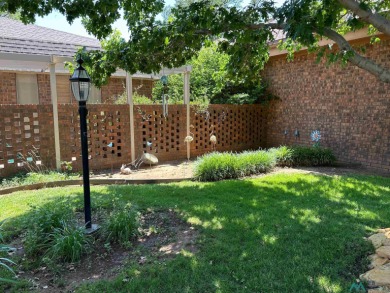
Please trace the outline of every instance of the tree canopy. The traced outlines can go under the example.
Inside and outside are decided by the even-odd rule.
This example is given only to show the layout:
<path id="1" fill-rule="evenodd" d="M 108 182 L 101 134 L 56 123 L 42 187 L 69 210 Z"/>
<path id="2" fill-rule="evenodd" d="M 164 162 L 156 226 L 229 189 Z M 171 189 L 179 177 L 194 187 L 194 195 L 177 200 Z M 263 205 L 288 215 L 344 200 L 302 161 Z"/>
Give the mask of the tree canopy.
<path id="1" fill-rule="evenodd" d="M 385 82 L 390 82 L 390 70 L 357 50 L 342 36 L 347 32 L 368 26 L 370 33 L 380 32 L 390 37 L 389 0 L 288 0 L 279 8 L 272 0 L 252 1 L 247 6 L 227 5 L 232 1 L 184 1 L 187 5 L 178 5 L 172 8 L 166 22 L 159 16 L 164 8 L 164 0 L 69 0 L 65 1 L 29 0 L 0 0 L 0 9 L 13 13 L 20 11 L 21 18 L 25 23 L 34 22 L 36 16 L 44 16 L 55 10 L 64 14 L 69 22 L 79 17 L 83 17 L 83 23 L 88 32 L 100 39 L 107 38 L 112 32 L 112 24 L 120 17 L 122 12 L 131 33 L 129 41 L 116 36 L 107 41 L 103 51 L 95 51 L 88 54 L 88 61 L 97 77 L 110 75 L 119 67 L 131 73 L 138 71 L 149 73 L 158 71 L 163 67 L 173 68 L 183 65 L 200 51 L 202 47 L 217 41 L 219 51 L 229 55 L 228 72 L 232 78 L 238 77 L 244 82 L 256 82 L 259 78 L 259 73 L 268 59 L 268 49 L 270 42 L 274 42 L 274 30 L 283 30 L 286 37 L 285 48 L 291 51 L 305 45 L 311 50 L 318 50 L 321 56 L 327 56 L 333 61 L 349 62 L 369 72 Z M 324 37 L 333 40 L 338 46 L 338 51 L 323 52 L 318 46 L 318 41 Z"/>

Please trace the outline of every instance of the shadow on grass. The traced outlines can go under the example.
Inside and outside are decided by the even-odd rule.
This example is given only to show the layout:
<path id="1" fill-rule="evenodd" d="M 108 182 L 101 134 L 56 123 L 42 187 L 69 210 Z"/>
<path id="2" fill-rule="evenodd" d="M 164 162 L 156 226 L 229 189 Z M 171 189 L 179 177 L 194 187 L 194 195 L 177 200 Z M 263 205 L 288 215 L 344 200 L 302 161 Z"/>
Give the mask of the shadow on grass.
<path id="1" fill-rule="evenodd" d="M 198 241 L 199 252 L 195 255 L 185 252 L 173 259 L 166 261 L 155 259 L 141 266 L 136 260 L 131 261 L 118 278 L 111 281 L 102 281 L 81 287 L 80 292 L 203 292 L 347 292 L 354 279 L 365 270 L 365 258 L 373 249 L 363 238 L 370 229 L 389 226 L 390 212 L 390 198 L 389 179 L 377 177 L 331 177 L 311 175 L 290 175 L 280 174 L 259 179 L 237 180 L 209 183 L 186 182 L 175 184 L 159 185 L 94 187 L 91 194 L 93 207 L 110 208 L 113 201 L 135 203 L 142 209 L 152 208 L 161 209 L 173 208 L 201 232 Z M 46 203 L 65 201 L 82 211 L 82 189 L 73 189 L 74 196 L 54 198 Z M 28 216 L 28 212 L 12 220 L 16 223 Z"/>

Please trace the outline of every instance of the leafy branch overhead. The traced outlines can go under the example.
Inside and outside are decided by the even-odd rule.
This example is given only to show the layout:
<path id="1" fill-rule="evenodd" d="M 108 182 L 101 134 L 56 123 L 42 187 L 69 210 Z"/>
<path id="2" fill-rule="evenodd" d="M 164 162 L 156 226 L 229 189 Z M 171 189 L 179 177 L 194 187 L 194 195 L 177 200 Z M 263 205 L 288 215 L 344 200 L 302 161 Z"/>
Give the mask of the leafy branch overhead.
<path id="1" fill-rule="evenodd" d="M 367 27 L 371 33 L 379 32 L 390 36 L 390 21 L 387 12 L 390 7 L 390 1 L 362 0 L 288 0 L 281 7 L 277 7 L 273 1 L 253 1 L 245 7 L 241 7 L 234 1 L 179 1 L 177 6 L 167 10 L 162 0 L 121 0 L 117 1 L 105 0 L 70 0 L 66 1 L 28 0 L 1 0 L 0 9 L 11 13 L 19 11 L 23 22 L 33 22 L 36 16 L 44 16 L 56 9 L 64 14 L 69 22 L 79 17 L 83 17 L 83 23 L 88 31 L 100 39 L 106 39 L 112 32 L 112 24 L 121 17 L 121 11 L 131 33 L 130 40 L 126 41 L 116 34 L 103 45 L 104 51 L 90 52 L 87 60 L 97 78 L 103 78 L 113 73 L 118 67 L 133 73 L 137 71 L 148 73 L 159 71 L 162 66 L 171 68 L 181 66 L 197 54 L 202 47 L 217 41 L 219 51 L 231 56 L 227 69 L 232 77 L 240 77 L 243 82 L 253 83 L 258 80 L 259 71 L 263 68 L 268 59 L 269 43 L 274 41 L 275 30 L 283 30 L 287 40 L 285 48 L 291 51 L 300 46 L 305 46 L 312 50 L 320 50 L 317 43 L 323 37 L 334 40 L 339 50 L 328 52 L 331 61 L 349 62 L 369 72 L 385 82 L 390 82 L 390 70 L 365 56 L 353 48 L 343 35 L 347 32 Z M 163 18 L 159 15 L 164 11 Z"/>

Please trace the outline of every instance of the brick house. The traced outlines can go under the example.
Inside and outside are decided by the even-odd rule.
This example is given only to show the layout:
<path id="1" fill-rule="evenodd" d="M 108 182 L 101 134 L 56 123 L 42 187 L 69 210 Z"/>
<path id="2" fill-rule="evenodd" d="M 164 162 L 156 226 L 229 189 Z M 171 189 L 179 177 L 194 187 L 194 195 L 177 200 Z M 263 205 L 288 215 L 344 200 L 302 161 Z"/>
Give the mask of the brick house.
<path id="1" fill-rule="evenodd" d="M 294 61 L 290 62 L 286 60 L 286 53 L 277 49 L 275 44 L 270 47 L 270 59 L 262 73 L 263 77 L 269 84 L 269 90 L 280 98 L 269 107 L 267 122 L 267 147 L 282 145 L 313 145 L 309 134 L 315 130 L 319 130 L 322 136 L 321 145 L 332 149 L 336 155 L 339 161 L 350 164 L 357 164 L 367 168 L 390 174 L 390 86 L 367 72 L 348 63 L 344 68 L 338 63 L 327 66 L 323 62 L 317 63 L 315 54 L 309 54 L 305 48 L 295 54 Z M 366 51 L 365 55 L 383 66 L 390 67 L 390 38 L 382 34 L 377 35 L 381 38 L 381 43 L 374 45 L 370 44 L 370 37 L 365 29 L 344 35 L 346 39 L 356 48 L 365 47 Z M 323 46 L 333 43 L 328 40 L 324 40 L 319 44 Z"/>
<path id="2" fill-rule="evenodd" d="M 74 99 L 71 94 L 69 79 L 69 72 L 64 66 L 64 62 L 73 60 L 73 56 L 78 48 L 85 46 L 87 50 L 96 50 L 100 48 L 100 44 L 98 40 L 34 25 L 25 25 L 21 22 L 4 17 L 0 17 L 0 104 L 51 104 L 54 84 L 56 89 L 58 103 L 73 103 Z M 126 85 L 125 79 L 126 73 L 122 71 L 117 71 L 110 80 L 108 84 L 99 89 L 92 86 L 89 103 L 110 103 L 113 97 L 123 93 Z M 139 77 L 132 75 L 133 91 L 151 97 L 153 82 L 153 78 Z M 55 79 L 50 77 L 50 70 L 55 71 Z"/>

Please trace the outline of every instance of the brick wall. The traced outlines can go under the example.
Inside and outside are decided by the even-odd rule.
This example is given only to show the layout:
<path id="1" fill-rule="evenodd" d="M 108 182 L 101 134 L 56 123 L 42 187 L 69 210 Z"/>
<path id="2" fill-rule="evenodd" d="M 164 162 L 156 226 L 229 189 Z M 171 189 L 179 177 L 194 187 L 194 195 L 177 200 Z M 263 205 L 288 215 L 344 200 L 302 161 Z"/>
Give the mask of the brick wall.
<path id="1" fill-rule="evenodd" d="M 126 82 L 125 78 L 111 78 L 108 84 L 101 87 L 101 99 L 102 103 L 112 103 L 114 95 L 115 96 L 117 96 L 122 94 L 125 90 Z"/>
<path id="2" fill-rule="evenodd" d="M 266 120 L 266 112 L 261 105 L 242 106 L 226 105 L 211 105 L 207 113 L 191 109 L 190 117 L 191 129 L 194 139 L 191 143 L 191 158 L 214 150 L 223 151 L 240 151 L 246 149 L 255 149 L 265 146 Z M 52 109 L 51 105 L 0 105 L 0 176 L 8 176 L 23 169 L 18 153 L 27 156 L 27 152 L 34 146 L 38 148 L 42 158 L 42 163 L 54 169 L 55 164 L 54 135 Z M 184 140 L 186 136 L 186 105 L 169 105 L 167 118 L 163 116 L 161 105 L 134 105 L 135 139 L 135 149 L 137 158 L 145 152 L 155 154 L 161 162 L 187 158 L 187 146 Z M 91 170 L 109 169 L 113 167 L 117 170 L 123 163 L 131 163 L 129 105 L 88 105 L 88 147 Z M 59 126 L 61 161 L 71 161 L 75 171 L 81 170 L 81 153 L 78 106 L 70 104 L 60 104 L 58 108 L 59 112 Z M 217 142 L 215 147 L 210 140 L 211 133 L 217 136 Z"/>
<path id="3" fill-rule="evenodd" d="M 152 93 L 153 85 L 154 84 L 153 80 L 139 79 L 133 79 L 132 84 L 133 82 L 133 92 L 135 92 L 135 90 L 138 94 L 146 96 L 150 98 L 152 97 Z"/>
<path id="4" fill-rule="evenodd" d="M 16 82 L 16 74 L 14 73 L 0 72 L 0 103 L 3 104 L 15 104 L 17 103 Z"/>
<path id="5" fill-rule="evenodd" d="M 47 74 L 39 74 L 37 75 L 38 87 L 39 103 L 43 105 L 46 104 L 50 104 L 52 103 L 51 98 L 50 76 Z"/>
<path id="6" fill-rule="evenodd" d="M 34 149 L 39 156 L 39 159 L 46 167 L 53 168 L 55 165 L 55 157 L 53 133 L 53 125 L 52 106 L 48 105 L 0 105 L 0 176 L 7 176 L 25 170 L 25 166 L 21 165 L 23 161 L 22 156 L 27 160 L 34 157 L 31 153 Z"/>
<path id="7" fill-rule="evenodd" d="M 17 104 L 16 79 L 16 73 L 0 72 L 0 104 Z M 111 78 L 108 84 L 101 88 L 102 103 L 112 103 L 112 97 L 120 95 L 124 92 L 126 83 L 125 78 Z M 39 102 L 41 104 L 51 104 L 50 74 L 37 74 Z M 152 96 L 153 81 L 151 80 L 133 79 L 133 91 L 136 91 L 140 94 L 148 97 Z M 68 102 L 70 93 L 63 81 L 63 76 L 57 75 L 57 89 L 59 102 Z M 74 99 L 71 95 L 70 103 L 74 103 Z M 65 90 L 67 94 L 64 94 Z"/>
<path id="8" fill-rule="evenodd" d="M 102 103 L 112 103 L 115 97 L 121 95 L 126 89 L 126 78 L 111 78 L 107 85 L 102 86 L 101 90 L 102 96 Z M 133 92 L 136 92 L 141 95 L 144 95 L 151 98 L 152 97 L 153 81 L 144 79 L 133 79 L 132 84 L 133 82 Z"/>
<path id="9" fill-rule="evenodd" d="M 320 130 L 322 135 L 321 145 L 333 149 L 340 162 L 360 164 L 368 168 L 386 172 L 390 172 L 390 85 L 379 81 L 373 76 L 363 70 L 351 65 L 345 67 L 335 64 L 328 68 L 323 64 L 316 64 L 314 55 L 308 55 L 304 52 L 297 55 L 293 62 L 287 62 L 285 56 L 272 57 L 266 67 L 263 75 L 270 85 L 270 91 L 279 96 L 280 100 L 274 102 L 269 108 L 267 140 L 268 146 L 289 145 L 312 145 L 309 134 L 314 130 Z M 390 67 L 390 41 L 386 40 L 375 46 L 367 45 L 367 55 L 379 63 Z M 294 137 L 294 130 L 299 130 L 300 137 Z M 288 134 L 283 134 L 286 129 Z"/>

